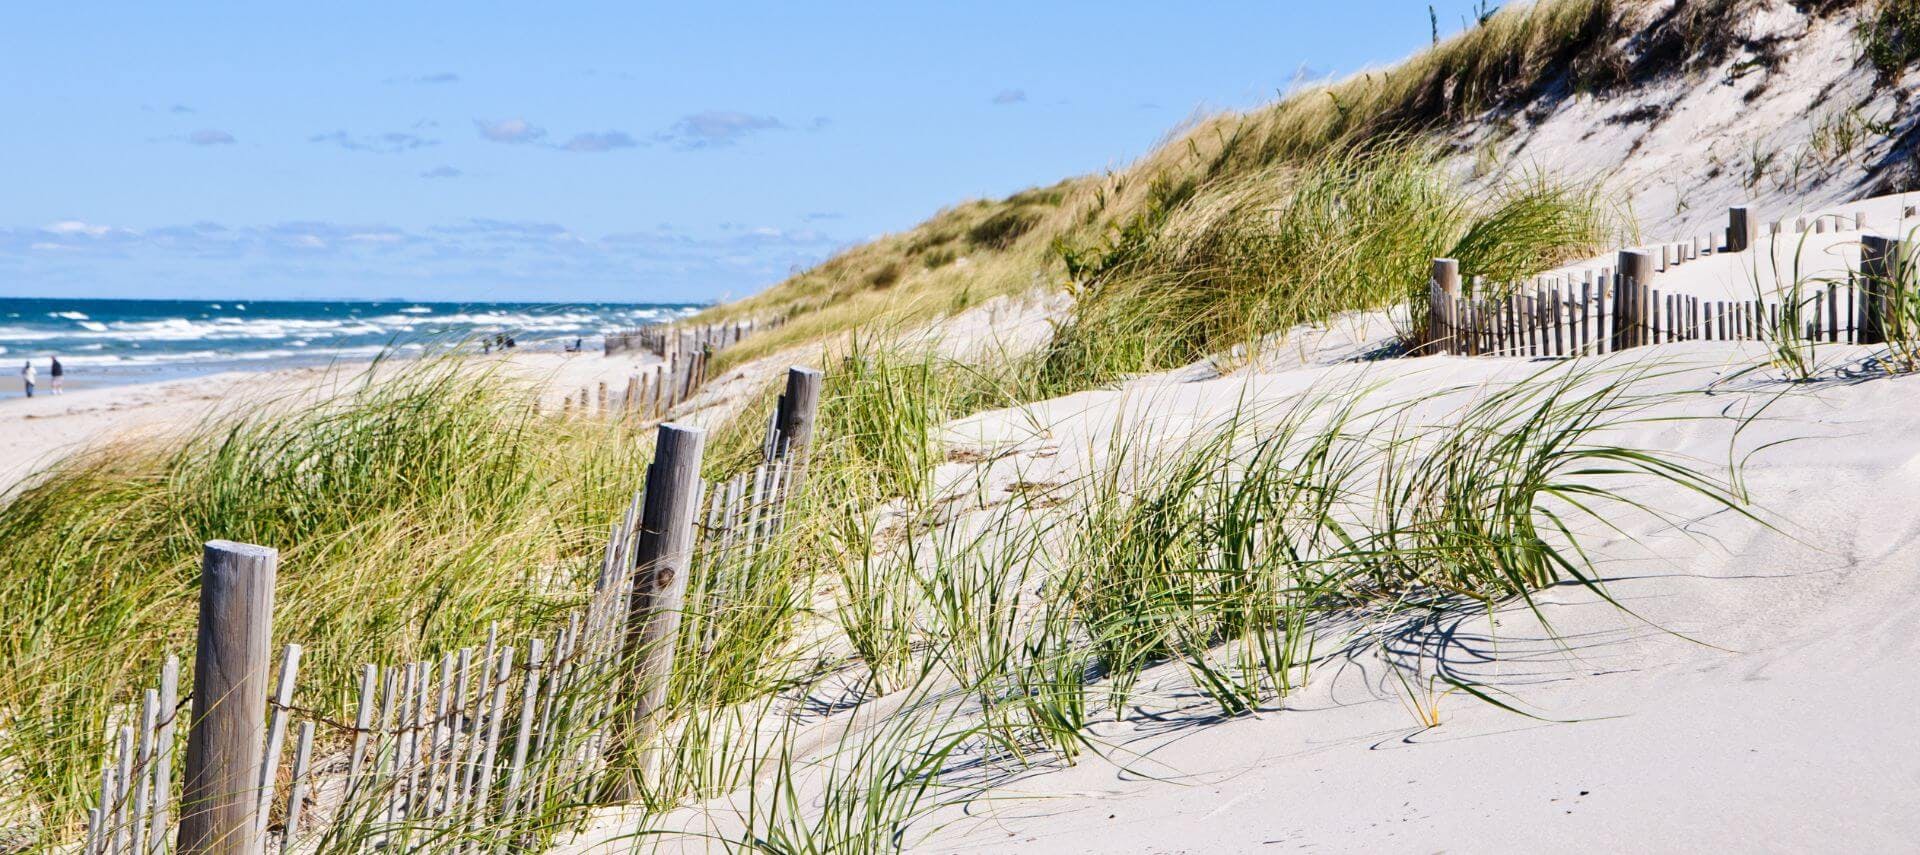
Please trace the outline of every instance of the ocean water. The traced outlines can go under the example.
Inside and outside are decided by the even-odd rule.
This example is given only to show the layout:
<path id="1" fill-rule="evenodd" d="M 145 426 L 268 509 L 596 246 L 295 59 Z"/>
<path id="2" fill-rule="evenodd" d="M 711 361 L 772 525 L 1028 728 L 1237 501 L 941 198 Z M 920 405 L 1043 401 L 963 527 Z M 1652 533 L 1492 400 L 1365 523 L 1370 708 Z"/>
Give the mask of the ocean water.
<path id="1" fill-rule="evenodd" d="M 10 376 L 23 360 L 32 359 L 44 375 L 47 357 L 57 355 L 70 369 L 70 381 L 134 382 L 160 375 L 275 367 L 369 358 L 387 350 L 404 354 L 499 334 L 513 335 L 517 347 L 557 348 L 581 338 L 591 348 L 605 332 L 676 318 L 698 309 L 694 305 L 582 303 L 556 304 L 498 303 L 116 300 L 0 298 L 0 369 Z"/>

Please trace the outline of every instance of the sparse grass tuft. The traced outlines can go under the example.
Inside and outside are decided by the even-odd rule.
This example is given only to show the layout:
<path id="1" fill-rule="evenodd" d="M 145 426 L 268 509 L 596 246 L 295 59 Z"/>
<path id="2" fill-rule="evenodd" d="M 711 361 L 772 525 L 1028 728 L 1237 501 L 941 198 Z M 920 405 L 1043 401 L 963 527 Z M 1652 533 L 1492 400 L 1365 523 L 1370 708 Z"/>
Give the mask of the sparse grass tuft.
<path id="1" fill-rule="evenodd" d="M 1907 67 L 1920 57 L 1920 0 L 1876 0 L 1866 14 L 1858 31 L 1864 57 L 1884 79 L 1898 79 Z"/>

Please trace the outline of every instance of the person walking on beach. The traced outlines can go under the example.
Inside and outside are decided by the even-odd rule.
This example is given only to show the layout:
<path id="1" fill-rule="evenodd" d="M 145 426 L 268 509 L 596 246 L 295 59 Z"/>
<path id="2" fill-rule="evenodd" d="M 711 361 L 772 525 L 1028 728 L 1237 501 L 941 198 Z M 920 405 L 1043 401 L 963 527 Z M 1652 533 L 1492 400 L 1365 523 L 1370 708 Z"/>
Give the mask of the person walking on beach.
<path id="1" fill-rule="evenodd" d="M 49 370 L 51 394 L 58 396 L 63 395 L 64 366 L 56 356 L 51 356 Z"/>
<path id="2" fill-rule="evenodd" d="M 36 381 L 36 372 L 30 360 L 27 360 L 20 372 L 23 381 L 25 396 L 28 398 L 32 398 L 34 394 Z"/>

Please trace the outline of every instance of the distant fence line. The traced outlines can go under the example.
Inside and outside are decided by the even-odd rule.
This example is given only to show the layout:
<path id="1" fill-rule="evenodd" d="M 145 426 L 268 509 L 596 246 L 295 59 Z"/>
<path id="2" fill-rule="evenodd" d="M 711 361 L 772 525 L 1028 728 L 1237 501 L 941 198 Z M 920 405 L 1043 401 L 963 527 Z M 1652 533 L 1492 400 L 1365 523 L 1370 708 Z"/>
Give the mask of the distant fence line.
<path id="1" fill-rule="evenodd" d="M 662 361 L 629 375 L 624 391 L 612 389 L 606 381 L 599 381 L 597 388 L 584 387 L 563 397 L 562 415 L 623 415 L 647 420 L 663 418 L 675 407 L 692 396 L 709 378 L 709 364 L 713 354 L 759 333 L 780 327 L 785 319 L 778 317 L 768 320 L 757 319 L 692 326 L 661 324 L 608 334 L 605 339 L 604 355 L 638 351 L 656 354 Z"/>
<path id="2" fill-rule="evenodd" d="M 1516 285 L 1463 280 L 1456 260 L 1434 259 L 1428 290 L 1427 336 L 1419 352 L 1464 355 L 1576 356 L 1679 341 L 1771 340 L 1790 334 L 1806 341 L 1868 344 L 1885 343 L 1900 294 L 1891 284 L 1904 269 L 1899 239 L 1864 234 L 1862 267 L 1841 280 L 1781 285 L 1775 299 L 1759 295 L 1750 300 L 1713 300 L 1657 289 L 1658 275 L 1703 257 L 1753 249 L 1757 224 L 1746 207 L 1730 207 L 1727 230 L 1692 240 L 1620 251 L 1614 266 L 1540 277 Z M 1866 216 L 1858 212 L 1796 219 L 1792 233 L 1865 230 Z M 1784 234 L 1789 228 L 1777 220 L 1768 227 L 1772 235 Z"/>
<path id="3" fill-rule="evenodd" d="M 258 855 L 271 840 L 284 853 L 342 834 L 365 848 L 440 846 L 482 852 L 520 849 L 514 821 L 558 800 L 575 806 L 619 792 L 635 765 L 616 762 L 619 752 L 634 752 L 663 701 L 680 639 L 706 648 L 716 630 L 709 616 L 745 587 L 742 580 L 719 578 L 719 569 L 743 567 L 781 531 L 786 504 L 804 479 L 823 377 L 817 369 L 790 368 L 758 465 L 714 485 L 699 478 L 705 432 L 663 423 L 643 487 L 609 533 L 591 598 L 552 635 L 527 639 L 522 657 L 491 628 L 484 646 L 445 653 L 438 661 L 362 666 L 356 686 L 333 689 L 357 697 L 353 722 L 330 720 L 296 702 L 301 645 L 285 645 L 274 682 L 268 683 L 276 550 L 216 540 L 205 545 L 192 696 L 179 798 L 173 798 L 178 741 L 180 658 L 167 656 L 157 686 L 145 690 L 138 720 L 118 724 L 81 855 L 159 855 L 170 850 L 185 854 Z M 312 754 L 317 727 L 336 730 L 352 747 L 322 767 Z M 699 590 L 686 590 L 695 565 L 706 567 Z M 268 824 L 275 807 L 282 807 L 278 836 Z"/>
<path id="4" fill-rule="evenodd" d="M 665 357 L 673 351 L 696 351 L 706 347 L 718 350 L 735 344 L 757 333 L 776 328 L 784 322 L 783 316 L 769 319 L 752 319 L 690 326 L 672 323 L 656 324 L 610 333 L 604 337 L 603 350 L 605 355 L 634 351 L 642 351 Z"/>

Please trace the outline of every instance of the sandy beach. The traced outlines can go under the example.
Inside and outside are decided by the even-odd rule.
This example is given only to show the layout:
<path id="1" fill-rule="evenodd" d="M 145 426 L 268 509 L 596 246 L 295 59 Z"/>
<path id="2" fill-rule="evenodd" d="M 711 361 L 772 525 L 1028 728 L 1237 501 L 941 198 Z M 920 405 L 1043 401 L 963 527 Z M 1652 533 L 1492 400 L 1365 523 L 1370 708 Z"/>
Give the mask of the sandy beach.
<path id="1" fill-rule="evenodd" d="M 149 437 L 192 427 L 208 418 L 267 402 L 321 398 L 364 375 L 370 362 L 343 362 L 333 366 L 226 372 L 187 379 L 74 388 L 59 396 L 51 395 L 44 377 L 33 399 L 23 397 L 18 377 L 0 378 L 0 493 L 10 489 L 35 472 L 76 451 L 104 441 Z M 543 407 L 560 408 L 563 398 L 606 383 L 614 394 L 622 391 L 629 375 L 659 363 L 656 357 L 634 353 L 606 357 L 596 350 L 580 353 L 523 350 L 510 356 L 478 356 L 466 358 L 474 368 L 493 367 L 543 388 Z M 407 360 L 388 362 L 381 371 L 404 370 Z"/>

